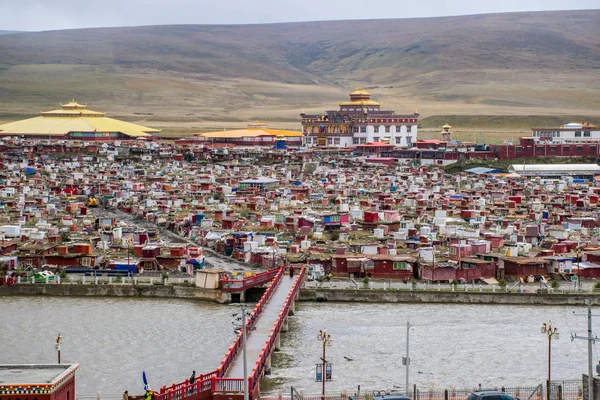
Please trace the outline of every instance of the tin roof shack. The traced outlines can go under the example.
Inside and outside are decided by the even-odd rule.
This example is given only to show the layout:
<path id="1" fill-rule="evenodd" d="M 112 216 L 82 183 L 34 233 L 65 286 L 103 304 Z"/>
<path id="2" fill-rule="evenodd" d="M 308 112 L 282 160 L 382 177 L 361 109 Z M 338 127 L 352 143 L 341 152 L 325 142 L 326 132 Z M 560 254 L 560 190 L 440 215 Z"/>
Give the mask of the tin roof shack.
<path id="1" fill-rule="evenodd" d="M 64 365 L 50 365 L 29 364 L 25 365 L 0 365 L 0 400 L 25 399 L 27 398 L 41 400 L 75 400 L 75 372 L 78 368 L 80 364 Z"/>
<path id="2" fill-rule="evenodd" d="M 416 258 L 409 256 L 400 255 L 378 254 L 379 255 L 372 256 L 373 266 L 372 270 L 367 273 L 371 278 L 380 279 L 390 279 L 409 280 L 415 278 L 414 274 Z"/>
<path id="3" fill-rule="evenodd" d="M 496 273 L 497 267 L 496 262 L 469 257 L 461 260 L 457 264 L 443 263 L 441 265 L 425 264 L 421 265 L 421 279 L 436 282 L 445 281 L 450 282 L 454 280 L 461 282 L 472 282 L 483 279 L 496 278 Z"/>
<path id="4" fill-rule="evenodd" d="M 498 263 L 498 269 L 501 270 L 499 278 L 507 277 L 518 278 L 526 278 L 529 276 L 544 276 L 548 274 L 551 262 L 543 258 L 533 258 L 518 256 L 513 257 L 500 257 Z"/>
<path id="5" fill-rule="evenodd" d="M 239 189 L 257 188 L 261 192 L 265 191 L 270 190 L 279 186 L 279 180 L 271 178 L 265 177 L 246 179 L 239 182 Z"/>

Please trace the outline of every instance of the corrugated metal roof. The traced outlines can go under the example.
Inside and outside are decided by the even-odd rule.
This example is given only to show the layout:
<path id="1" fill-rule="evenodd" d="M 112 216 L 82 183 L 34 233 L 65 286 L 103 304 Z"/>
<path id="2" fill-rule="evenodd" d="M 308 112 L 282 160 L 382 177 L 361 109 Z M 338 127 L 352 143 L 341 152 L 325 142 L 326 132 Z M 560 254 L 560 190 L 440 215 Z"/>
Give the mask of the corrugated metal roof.
<path id="1" fill-rule="evenodd" d="M 551 172 L 562 173 L 585 172 L 589 173 L 596 172 L 600 172 L 600 166 L 596 164 L 514 164 L 509 167 L 509 171 L 520 173 L 534 173 Z"/>

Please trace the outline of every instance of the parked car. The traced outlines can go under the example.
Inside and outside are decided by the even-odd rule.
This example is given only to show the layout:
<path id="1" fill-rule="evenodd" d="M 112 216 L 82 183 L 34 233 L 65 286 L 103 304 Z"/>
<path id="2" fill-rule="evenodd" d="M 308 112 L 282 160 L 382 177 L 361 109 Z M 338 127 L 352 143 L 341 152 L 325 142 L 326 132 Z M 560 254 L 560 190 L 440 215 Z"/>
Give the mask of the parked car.
<path id="1" fill-rule="evenodd" d="M 485 391 L 477 391 L 472 393 L 466 400 L 520 400 L 507 394 L 503 392 L 495 390 L 487 390 Z"/>
<path id="2" fill-rule="evenodd" d="M 374 395 L 373 400 L 411 400 L 410 398 L 404 395 L 396 394 L 387 394 L 375 395 L 375 392 Z"/>

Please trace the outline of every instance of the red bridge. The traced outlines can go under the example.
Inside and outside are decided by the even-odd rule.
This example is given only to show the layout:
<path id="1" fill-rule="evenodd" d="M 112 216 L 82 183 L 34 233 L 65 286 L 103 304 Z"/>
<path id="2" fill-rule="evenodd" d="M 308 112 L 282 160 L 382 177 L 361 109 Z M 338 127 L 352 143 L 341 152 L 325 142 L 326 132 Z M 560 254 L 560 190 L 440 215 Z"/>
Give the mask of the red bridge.
<path id="1" fill-rule="evenodd" d="M 242 280 L 222 279 L 220 281 L 221 291 L 231 293 L 238 293 L 254 287 L 262 285 L 269 281 L 273 280 L 277 275 L 280 271 L 280 268 L 275 268 L 241 279 Z"/>
<path id="2" fill-rule="evenodd" d="M 272 282 L 252 312 L 247 323 L 252 329 L 247 328 L 246 350 L 249 370 L 248 383 L 249 399 L 257 399 L 259 395 L 259 384 L 262 377 L 270 372 L 272 351 L 280 348 L 280 333 L 287 330 L 287 316 L 293 314 L 295 307 L 295 301 L 304 278 L 305 268 L 298 269 L 292 279 L 285 274 L 286 270 L 284 267 L 264 272 L 259 280 L 256 276 L 239 281 L 227 281 L 236 283 L 229 289 L 233 291 L 241 291 L 268 281 L 267 277 L 272 274 Z M 240 332 L 219 366 L 216 370 L 207 374 L 200 375 L 192 385 L 187 379 L 181 383 L 161 388 L 157 400 L 230 400 L 235 398 L 243 399 L 243 381 L 242 332 Z"/>

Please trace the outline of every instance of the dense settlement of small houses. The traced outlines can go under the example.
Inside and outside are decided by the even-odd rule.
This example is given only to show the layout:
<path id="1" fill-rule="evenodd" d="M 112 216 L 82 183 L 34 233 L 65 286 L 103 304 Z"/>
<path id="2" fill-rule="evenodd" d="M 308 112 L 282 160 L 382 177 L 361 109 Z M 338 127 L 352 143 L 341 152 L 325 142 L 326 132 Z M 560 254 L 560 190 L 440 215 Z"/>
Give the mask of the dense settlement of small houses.
<path id="1" fill-rule="evenodd" d="M 591 171 L 590 179 L 523 177 L 517 172 L 496 174 L 467 172 L 451 175 L 435 167 L 370 163 L 349 154 L 230 148 L 226 153 L 198 145 L 180 145 L 156 141 L 133 141 L 93 142 L 5 139 L 0 146 L 1 250 L 0 262 L 4 270 L 54 268 L 67 270 L 124 268 L 127 274 L 163 270 L 191 273 L 202 266 L 202 249 L 210 248 L 220 254 L 264 269 L 279 265 L 320 265 L 335 277 L 364 277 L 437 282 L 460 282 L 529 279 L 542 276 L 560 279 L 600 277 L 600 250 L 597 237 L 599 188 Z M 166 239 L 166 230 L 183 239 L 177 243 Z M 90 204 L 90 196 L 97 200 L 98 208 Z"/>
<path id="2" fill-rule="evenodd" d="M 443 126 L 441 141 L 417 140 L 417 114 L 402 115 L 382 110 L 362 88 L 337 110 L 322 116 L 302 114 L 303 132 L 273 130 L 258 122 L 245 130 L 199 134 L 194 139 L 159 141 L 156 130 L 110 119 L 74 101 L 34 119 L 0 126 L 0 252 L 0 274 L 12 276 L 47 270 L 63 273 L 116 272 L 129 275 L 171 272 L 193 275 L 195 270 L 214 267 L 203 258 L 209 248 L 223 259 L 263 269 L 284 265 L 308 265 L 336 278 L 364 278 L 438 282 L 477 282 L 495 284 L 501 281 L 570 280 L 600 277 L 600 249 L 598 238 L 600 184 L 596 180 L 600 167 L 595 164 L 563 165 L 514 165 L 506 172 L 480 167 L 454 174 L 445 173 L 441 166 L 475 154 L 478 158 L 499 157 L 498 149 L 482 148 L 451 140 L 450 125 Z M 535 127 L 531 138 L 522 138 L 520 147 L 506 143 L 499 151 L 507 154 L 552 152 L 552 146 L 573 152 L 584 145 L 597 151 L 597 126 L 568 125 L 548 131 Z M 336 134 L 345 137 L 344 147 L 333 138 Z M 77 136 L 71 131 L 74 125 L 81 130 Z"/>

